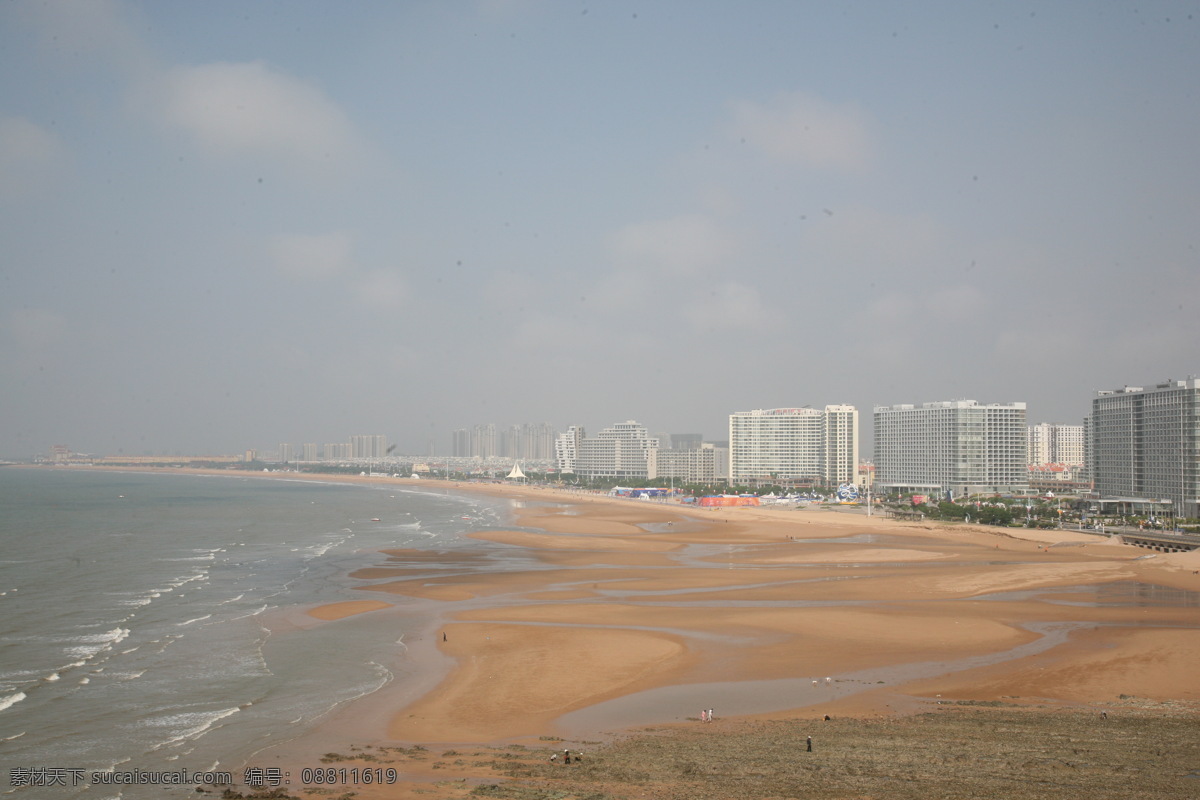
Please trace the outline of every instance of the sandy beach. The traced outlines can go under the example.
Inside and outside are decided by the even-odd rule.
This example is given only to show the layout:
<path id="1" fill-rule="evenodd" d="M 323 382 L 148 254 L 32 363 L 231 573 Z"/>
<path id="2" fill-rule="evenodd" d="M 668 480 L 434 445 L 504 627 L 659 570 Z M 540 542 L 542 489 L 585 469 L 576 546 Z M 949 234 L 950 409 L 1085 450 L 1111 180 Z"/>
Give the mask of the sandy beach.
<path id="1" fill-rule="evenodd" d="M 479 546 L 432 558 L 424 551 L 381 552 L 377 565 L 353 574 L 364 599 L 306 610 L 321 625 L 359 613 L 386 613 L 389 603 L 424 604 L 430 627 L 407 640 L 406 668 L 417 678 L 397 683 L 333 714 L 319 730 L 259 755 L 258 766 L 315 767 L 327 752 L 341 753 L 345 764 L 403 763 L 401 786 L 355 788 L 359 797 L 458 797 L 448 780 L 476 781 L 479 768 L 380 757 L 386 748 L 545 747 L 545 741 L 603 743 L 640 729 L 696 725 L 701 709 L 712 708 L 720 719 L 762 720 L 907 714 L 945 702 L 1001 702 L 1035 707 L 1101 710 L 1134 696 L 1152 704 L 1200 702 L 1194 666 L 1200 659 L 1200 553 L 1158 554 L 1084 533 L 899 521 L 836 510 L 755 508 L 711 510 L 538 488 L 420 481 L 422 489 L 484 493 L 513 500 L 512 530 L 476 532 Z"/>

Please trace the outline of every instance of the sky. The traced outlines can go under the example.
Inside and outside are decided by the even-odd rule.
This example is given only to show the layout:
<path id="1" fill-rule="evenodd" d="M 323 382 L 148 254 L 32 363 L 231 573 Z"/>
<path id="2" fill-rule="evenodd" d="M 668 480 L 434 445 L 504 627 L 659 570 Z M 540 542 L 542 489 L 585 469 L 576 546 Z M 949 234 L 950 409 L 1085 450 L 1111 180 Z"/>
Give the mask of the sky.
<path id="1" fill-rule="evenodd" d="M 710 2 L 706 0 L 449 0 L 445 2 L 161 2 L 9 0 L 0 5 L 0 457 L 27 457 L 59 444 L 94 454 L 227 454 L 383 432 L 402 454 L 448 454 L 453 429 L 484 423 L 582 425 L 590 432 L 632 418 L 657 431 L 725 438 L 731 412 L 848 403 L 858 406 L 867 457 L 873 406 L 958 399 L 1028 404 L 1029 423 L 1081 424 L 1094 391 L 1200 374 L 1200 2 Z"/>

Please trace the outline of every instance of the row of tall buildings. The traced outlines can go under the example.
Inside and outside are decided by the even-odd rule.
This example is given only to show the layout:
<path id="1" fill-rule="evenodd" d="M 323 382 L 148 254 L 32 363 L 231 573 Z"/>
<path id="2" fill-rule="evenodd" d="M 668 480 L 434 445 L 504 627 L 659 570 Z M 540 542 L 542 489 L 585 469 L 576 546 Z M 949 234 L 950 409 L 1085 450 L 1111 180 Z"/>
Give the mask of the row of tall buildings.
<path id="1" fill-rule="evenodd" d="M 710 483 L 728 479 L 729 449 L 721 443 L 705 443 L 699 434 L 684 434 L 651 436 L 645 427 L 632 419 L 603 429 L 593 437 L 588 437 L 583 426 L 571 426 L 557 437 L 555 444 L 555 463 L 560 471 L 590 478 L 677 480 L 683 482 Z"/>
<path id="2" fill-rule="evenodd" d="M 735 483 L 774 481 L 823 485 L 855 482 L 859 463 L 858 410 L 846 404 L 819 408 L 768 409 L 734 413 L 729 419 L 729 440 L 720 442 L 703 442 L 700 436 L 686 434 L 651 436 L 645 426 L 633 420 L 611 425 L 590 438 L 582 426 L 573 426 L 556 438 L 555 457 L 559 470 L 590 478 L 643 479 L 668 479 L 704 483 L 725 480 Z"/>
<path id="3" fill-rule="evenodd" d="M 590 438 L 581 426 L 573 426 L 555 439 L 554 457 L 559 469 L 586 477 L 664 479 L 673 478 L 688 482 L 709 482 L 726 479 L 733 484 L 773 482 L 832 486 L 845 483 L 873 483 L 875 491 L 929 494 L 936 497 L 958 497 L 981 493 L 1019 493 L 1054 486 L 1067 491 L 1094 491 L 1102 497 L 1156 504 L 1183 516 L 1200 517 L 1200 379 L 1096 392 L 1083 425 L 1028 424 L 1025 402 L 982 404 L 970 399 L 874 407 L 873 415 L 874 450 L 873 475 L 859 463 L 858 409 L 849 405 L 755 410 L 730 414 L 728 442 L 702 443 L 699 438 L 654 436 L 633 419 L 604 429 Z"/>
<path id="4" fill-rule="evenodd" d="M 1096 392 L 1082 425 L 1028 424 L 1026 403 L 982 404 L 970 399 L 909 405 L 876 406 L 873 411 L 874 464 L 860 463 L 858 410 L 850 405 L 752 410 L 730 414 L 727 441 L 704 442 L 699 434 L 654 434 L 634 420 L 617 423 L 589 436 L 581 425 L 559 433 L 548 422 L 508 426 L 478 425 L 453 432 L 453 457 L 553 463 L 560 471 L 590 478 L 669 480 L 689 483 L 780 484 L 826 486 L 871 483 L 876 492 L 922 493 L 939 497 L 1054 489 L 1094 492 L 1103 498 L 1149 502 L 1183 516 L 1200 517 L 1200 379 L 1191 377 L 1153 385 Z M 345 443 L 280 445 L 279 462 L 383 459 L 389 452 L 386 435 L 354 435 Z"/>
<path id="5" fill-rule="evenodd" d="M 451 456 L 458 458 L 508 458 L 530 461 L 548 461 L 554 458 L 555 439 L 558 433 L 551 423 L 525 423 L 502 428 L 493 424 L 484 424 L 454 430 L 452 436 Z"/>
<path id="6" fill-rule="evenodd" d="M 1087 490 L 1104 502 L 1120 503 L 1152 513 L 1167 511 L 1185 517 L 1200 517 L 1200 379 L 1191 376 L 1185 380 L 1169 380 L 1153 386 L 1096 391 L 1082 425 L 1026 425 L 1026 404 L 978 405 L 974 400 L 876 407 L 874 417 L 875 482 L 879 489 L 954 494 L 1023 491 L 1050 472 L 1059 471 L 1064 485 Z"/>
<path id="7" fill-rule="evenodd" d="M 320 446 L 316 443 L 306 443 L 296 446 L 290 443 L 281 443 L 274 459 L 282 463 L 361 460 L 380 459 L 388 455 L 389 446 L 386 436 L 381 434 L 351 436 L 348 442 L 330 443 Z M 245 455 L 246 462 L 260 459 L 260 454 L 254 450 L 248 450 Z"/>

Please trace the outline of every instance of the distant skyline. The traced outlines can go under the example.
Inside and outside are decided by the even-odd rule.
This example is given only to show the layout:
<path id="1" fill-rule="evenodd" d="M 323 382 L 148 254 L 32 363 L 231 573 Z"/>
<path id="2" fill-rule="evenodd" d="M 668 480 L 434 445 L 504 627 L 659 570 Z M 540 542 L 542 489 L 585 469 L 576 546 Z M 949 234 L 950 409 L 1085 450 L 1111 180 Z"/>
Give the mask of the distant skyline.
<path id="1" fill-rule="evenodd" d="M 0 8 L 0 458 L 46 453 L 54 443 L 94 453 L 231 453 L 378 431 L 407 454 L 448 451 L 450 431 L 479 423 L 605 426 L 633 417 L 653 431 L 699 432 L 720 440 L 734 411 L 846 402 L 860 409 L 867 457 L 872 406 L 966 398 L 985 403 L 1027 402 L 1030 422 L 1079 423 L 1095 389 L 1148 384 L 1200 372 L 1200 8 L 1194 2 L 849 4 L 486 0 L 440 3 L 13 1 Z"/>

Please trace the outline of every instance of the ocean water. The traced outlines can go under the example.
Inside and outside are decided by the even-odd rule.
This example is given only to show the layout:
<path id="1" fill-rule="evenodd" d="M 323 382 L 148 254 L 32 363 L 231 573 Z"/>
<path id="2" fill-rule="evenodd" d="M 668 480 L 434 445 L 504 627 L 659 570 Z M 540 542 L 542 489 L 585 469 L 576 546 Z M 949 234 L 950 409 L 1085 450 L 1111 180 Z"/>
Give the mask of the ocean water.
<path id="1" fill-rule="evenodd" d="M 419 623 L 400 614 L 363 614 L 332 623 L 298 627 L 279 623 L 290 609 L 347 600 L 380 599 L 400 605 L 404 598 L 354 591 L 350 571 L 380 562 L 379 549 L 389 547 L 452 549 L 479 545 L 461 534 L 500 525 L 506 517 L 505 502 L 413 487 L 349 485 L 245 476 L 207 476 L 99 471 L 0 469 L 0 770 L 0 797 L 156 798 L 194 796 L 194 784 L 113 786 L 91 782 L 92 773 L 231 771 L 239 779 L 241 766 L 261 749 L 296 736 L 335 707 L 402 679 L 405 626 Z"/>

